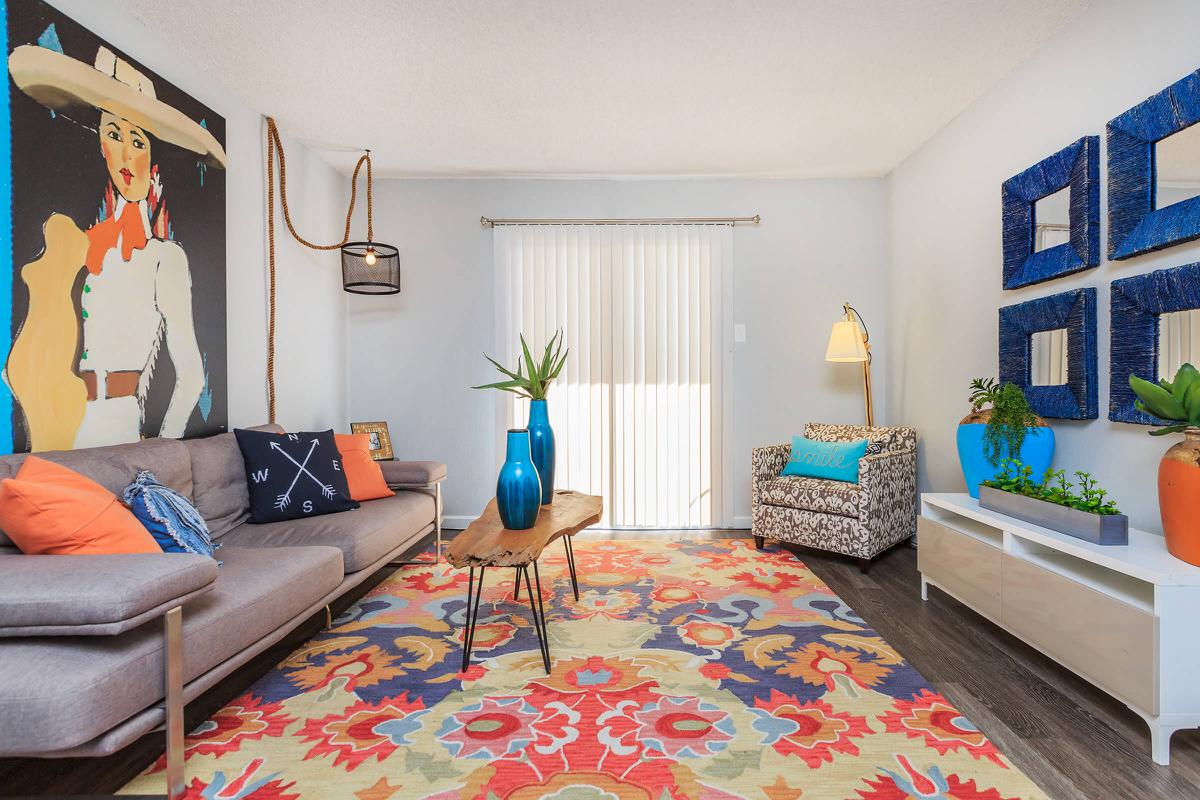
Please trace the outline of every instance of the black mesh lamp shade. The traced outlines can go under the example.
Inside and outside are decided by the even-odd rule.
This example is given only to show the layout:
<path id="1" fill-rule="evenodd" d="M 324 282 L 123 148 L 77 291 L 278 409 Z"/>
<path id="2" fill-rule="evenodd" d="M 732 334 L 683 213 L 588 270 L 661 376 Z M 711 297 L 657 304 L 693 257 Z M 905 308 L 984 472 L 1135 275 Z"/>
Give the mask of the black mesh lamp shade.
<path id="1" fill-rule="evenodd" d="M 400 293 L 400 268 L 397 248 L 391 245 L 374 242 L 349 242 L 341 248 L 341 258 L 343 281 L 343 287 L 346 292 L 371 295 L 383 295 Z"/>

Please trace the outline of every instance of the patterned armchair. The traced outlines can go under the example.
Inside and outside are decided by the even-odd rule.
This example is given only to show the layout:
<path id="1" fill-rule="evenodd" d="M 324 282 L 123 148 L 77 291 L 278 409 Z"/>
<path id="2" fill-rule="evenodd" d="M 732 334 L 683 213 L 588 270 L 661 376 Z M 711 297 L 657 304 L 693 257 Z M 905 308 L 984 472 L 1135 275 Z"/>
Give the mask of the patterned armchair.
<path id="1" fill-rule="evenodd" d="M 872 427 L 807 423 L 803 435 L 817 441 L 869 440 L 867 454 L 859 461 L 859 484 L 822 479 L 780 475 L 790 453 L 790 444 L 762 447 L 753 449 L 751 521 L 756 545 L 760 550 L 767 538 L 840 553 L 857 558 L 862 572 L 866 572 L 873 557 L 915 534 L 917 510 L 916 463 L 916 431 L 906 427 Z"/>

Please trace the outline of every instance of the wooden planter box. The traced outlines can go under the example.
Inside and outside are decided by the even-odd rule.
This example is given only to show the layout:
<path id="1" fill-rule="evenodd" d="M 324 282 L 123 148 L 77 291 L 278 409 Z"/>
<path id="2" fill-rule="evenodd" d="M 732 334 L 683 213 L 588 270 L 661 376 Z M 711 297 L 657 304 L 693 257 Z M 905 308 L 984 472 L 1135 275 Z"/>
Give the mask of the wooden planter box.
<path id="1" fill-rule="evenodd" d="M 981 485 L 979 497 L 979 507 L 994 511 L 1100 545 L 1128 545 L 1128 517 L 1124 515 L 1099 515 Z"/>

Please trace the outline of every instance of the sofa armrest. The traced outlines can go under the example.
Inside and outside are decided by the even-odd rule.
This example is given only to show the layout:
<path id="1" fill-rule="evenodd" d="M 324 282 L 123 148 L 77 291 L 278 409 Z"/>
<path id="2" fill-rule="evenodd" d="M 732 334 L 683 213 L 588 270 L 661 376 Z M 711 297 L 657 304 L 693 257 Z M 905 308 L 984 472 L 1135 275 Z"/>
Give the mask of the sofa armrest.
<path id="1" fill-rule="evenodd" d="M 191 554 L 155 554 L 97 555 L 0 555 L 0 637 L 83 635 L 114 635 L 132 629 L 211 589 L 218 575 L 218 563 L 210 557 Z"/>
<path id="2" fill-rule="evenodd" d="M 784 444 L 752 448 L 752 471 L 751 475 L 752 483 L 752 504 L 757 504 L 759 500 L 759 494 L 760 482 L 778 477 L 786 464 L 791 449 L 790 444 Z"/>
<path id="3" fill-rule="evenodd" d="M 447 475 L 447 470 L 444 463 L 433 461 L 380 461 L 379 464 L 386 482 L 390 486 L 425 486 L 437 483 L 445 479 Z"/>
<path id="4" fill-rule="evenodd" d="M 873 534 L 894 543 L 915 533 L 917 501 L 917 453 L 915 447 L 866 456 L 859 460 L 859 481 L 867 501 L 861 505 L 860 520 Z"/>

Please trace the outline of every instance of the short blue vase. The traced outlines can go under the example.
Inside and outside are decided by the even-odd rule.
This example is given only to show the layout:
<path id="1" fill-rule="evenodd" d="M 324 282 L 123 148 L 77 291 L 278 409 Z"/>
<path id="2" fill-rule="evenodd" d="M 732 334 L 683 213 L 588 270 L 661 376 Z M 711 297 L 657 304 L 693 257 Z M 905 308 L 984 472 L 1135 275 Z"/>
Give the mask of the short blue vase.
<path id="1" fill-rule="evenodd" d="M 542 491 L 538 473 L 532 460 L 530 448 L 530 432 L 526 429 L 510 429 L 507 434 L 506 460 L 499 474 L 496 491 L 497 508 L 504 528 L 512 530 L 523 530 L 531 528 L 536 523 L 540 508 Z"/>
<path id="2" fill-rule="evenodd" d="M 528 427 L 532 458 L 541 482 L 541 504 L 549 504 L 553 500 L 555 465 L 555 443 L 553 431 L 549 423 L 547 404 L 547 400 L 532 400 L 530 404 Z"/>
<path id="3" fill-rule="evenodd" d="M 984 456 L 983 440 L 986 424 L 982 423 L 959 424 L 956 440 L 960 462 L 970 496 L 978 499 L 980 483 L 994 477 L 999 468 L 988 462 Z M 1055 437 L 1052 429 L 1047 426 L 1030 427 L 1023 443 L 1018 457 L 1024 463 L 1032 467 L 1034 478 L 1040 481 L 1045 472 L 1051 465 L 1055 450 Z M 1001 459 L 1008 457 L 1007 448 L 1002 448 Z"/>

